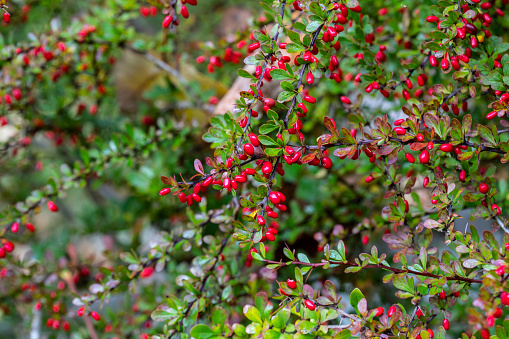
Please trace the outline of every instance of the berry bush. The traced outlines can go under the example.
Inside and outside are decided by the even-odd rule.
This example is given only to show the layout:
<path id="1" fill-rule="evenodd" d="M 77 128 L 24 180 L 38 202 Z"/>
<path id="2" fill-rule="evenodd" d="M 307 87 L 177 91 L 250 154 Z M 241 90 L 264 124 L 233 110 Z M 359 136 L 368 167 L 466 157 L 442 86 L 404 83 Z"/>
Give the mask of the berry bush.
<path id="1" fill-rule="evenodd" d="M 442 0 L 436 1 L 328 0 L 218 1 L 214 0 L 0 1 L 4 14 L 0 34 L 0 151 L 2 168 L 0 228 L 0 332 L 21 338 L 318 338 L 443 339 L 447 337 L 507 339 L 509 334 L 509 226 L 506 212 L 509 207 L 509 41 L 508 0 Z"/>

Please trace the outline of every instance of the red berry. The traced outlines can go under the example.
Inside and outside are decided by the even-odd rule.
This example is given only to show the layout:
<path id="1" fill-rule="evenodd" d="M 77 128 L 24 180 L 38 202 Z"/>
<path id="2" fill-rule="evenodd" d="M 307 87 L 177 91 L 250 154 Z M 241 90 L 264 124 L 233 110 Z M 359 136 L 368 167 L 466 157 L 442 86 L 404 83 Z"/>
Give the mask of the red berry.
<path id="1" fill-rule="evenodd" d="M 372 176 L 368 176 L 367 178 L 366 176 L 365 182 L 368 183 L 372 182 L 375 178 Z"/>
<path id="2" fill-rule="evenodd" d="M 416 316 L 419 318 L 423 316 L 423 313 L 420 309 L 419 307 L 416 312 Z"/>
<path id="3" fill-rule="evenodd" d="M 52 212 L 58 212 L 59 209 L 57 205 L 52 201 L 48 201 L 47 204 L 48 209 Z"/>
<path id="4" fill-rule="evenodd" d="M 443 322 L 443 326 L 445 330 L 448 330 L 449 328 L 449 321 L 448 319 L 444 319 Z"/>
<path id="5" fill-rule="evenodd" d="M 341 96 L 340 100 L 345 104 L 351 104 L 351 102 L 349 98 L 345 96 Z"/>
<path id="6" fill-rule="evenodd" d="M 443 144 L 440 146 L 440 150 L 444 152 L 452 152 L 454 147 L 453 146 L 452 144 L 446 143 L 448 144 Z"/>
<path id="7" fill-rule="evenodd" d="M 430 157 L 429 151 L 427 150 L 423 150 L 420 155 L 419 158 L 419 159 L 422 164 L 426 164 L 429 163 Z"/>
<path id="8" fill-rule="evenodd" d="M 243 148 L 244 148 L 245 155 L 246 154 L 250 156 L 252 156 L 254 153 L 254 149 L 253 145 L 252 145 L 248 143 L 246 144 L 245 144 Z"/>
<path id="9" fill-rule="evenodd" d="M 267 175 L 271 173 L 273 169 L 273 167 L 272 163 L 266 161 L 266 162 L 263 163 L 262 168 L 262 173 Z"/>
<path id="10" fill-rule="evenodd" d="M 394 130 L 395 131 L 397 135 L 405 135 L 406 133 L 406 129 L 401 127 L 395 127 Z"/>
<path id="11" fill-rule="evenodd" d="M 35 232 L 35 228 L 31 223 L 27 223 L 26 226 L 27 229 L 31 232 Z"/>
<path id="12" fill-rule="evenodd" d="M 434 333 L 431 329 L 427 329 L 427 331 L 429 335 L 430 338 L 432 339 L 434 337 Z"/>
<path id="13" fill-rule="evenodd" d="M 11 226 L 11 230 L 13 233 L 17 233 L 19 229 L 19 224 L 18 222 L 14 222 Z"/>
<path id="14" fill-rule="evenodd" d="M 305 303 L 305 305 L 310 311 L 314 311 L 316 307 L 314 303 L 312 302 L 314 301 L 309 300 L 305 300 L 304 305 Z"/>
<path id="15" fill-rule="evenodd" d="M 286 282 L 288 287 L 292 289 L 295 289 L 297 286 L 295 281 L 290 279 L 289 278 Z"/>
<path id="16" fill-rule="evenodd" d="M 328 169 L 332 168 L 333 164 L 331 159 L 328 157 L 323 157 L 321 160 L 322 167 L 326 169 Z"/>
<path id="17" fill-rule="evenodd" d="M 443 300 L 444 299 L 446 298 L 446 294 L 444 290 L 442 290 L 439 294 L 439 298 Z"/>
<path id="18" fill-rule="evenodd" d="M 90 315 L 95 321 L 99 321 L 101 318 L 99 314 L 97 312 L 93 311 L 90 314 Z"/>
<path id="19" fill-rule="evenodd" d="M 81 315 L 82 317 L 85 311 L 85 307 L 81 307 L 77 312 L 77 315 L 81 317 Z"/>
<path id="20" fill-rule="evenodd" d="M 257 220 L 258 224 L 262 226 L 265 225 L 265 220 L 263 216 L 259 215 L 258 217 L 257 215 Z"/>
<path id="21" fill-rule="evenodd" d="M 384 308 L 383 307 L 379 307 L 376 309 L 376 313 L 375 315 L 376 317 L 380 317 L 384 312 Z"/>
<path id="22" fill-rule="evenodd" d="M 484 328 L 481 332 L 481 338 L 484 339 L 489 339 L 490 337 L 490 331 L 488 329 Z"/>
<path id="23" fill-rule="evenodd" d="M 463 182 L 465 182 L 467 175 L 466 171 L 462 170 L 459 174 L 459 176 L 458 176 L 460 181 Z"/>
<path id="24" fill-rule="evenodd" d="M 369 241 L 369 237 L 366 235 L 364 237 L 363 235 L 362 241 L 363 245 L 367 245 Z"/>
<path id="25" fill-rule="evenodd" d="M 397 310 L 395 306 L 394 305 L 390 307 L 387 314 L 390 318 L 396 311 Z"/>
<path id="26" fill-rule="evenodd" d="M 163 20 L 162 25 L 163 28 L 168 28 L 172 22 L 173 21 L 173 17 L 171 15 L 167 15 Z"/>
<path id="27" fill-rule="evenodd" d="M 166 195 L 170 193 L 171 193 L 171 189 L 169 188 L 164 188 L 160 190 L 159 194 L 162 196 Z"/>
<path id="28" fill-rule="evenodd" d="M 413 155 L 409 153 L 406 153 L 405 156 L 408 162 L 413 163 L 415 162 L 415 159 Z"/>
<path id="29" fill-rule="evenodd" d="M 423 187 L 425 188 L 429 183 L 429 177 L 425 177 L 423 180 Z"/>
<path id="30" fill-rule="evenodd" d="M 491 112 L 486 115 L 486 119 L 491 120 L 495 118 L 496 116 L 497 118 L 498 113 L 497 111 L 493 111 Z"/>
<path id="31" fill-rule="evenodd" d="M 9 22 L 10 24 L 10 14 L 8 13 L 4 13 L 4 22 L 8 24 Z"/>
<path id="32" fill-rule="evenodd" d="M 189 17 L 189 13 L 187 7 L 184 5 L 183 4 L 181 10 L 181 14 L 184 18 L 188 18 Z"/>
<path id="33" fill-rule="evenodd" d="M 485 183 L 481 183 L 479 186 L 479 191 L 483 194 L 485 194 L 489 192 L 489 186 Z"/>
<path id="34" fill-rule="evenodd" d="M 265 234 L 265 236 L 268 240 L 272 242 L 273 241 L 275 240 L 275 237 L 273 233 L 267 231 Z"/>

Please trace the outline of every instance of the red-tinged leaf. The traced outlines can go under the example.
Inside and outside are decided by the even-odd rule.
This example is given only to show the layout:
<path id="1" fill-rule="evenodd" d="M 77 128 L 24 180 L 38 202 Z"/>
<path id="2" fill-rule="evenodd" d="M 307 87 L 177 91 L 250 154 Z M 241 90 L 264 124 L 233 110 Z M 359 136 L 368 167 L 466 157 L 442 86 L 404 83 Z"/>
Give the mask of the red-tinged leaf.
<path id="1" fill-rule="evenodd" d="M 466 268 L 474 268 L 483 263 L 475 259 L 467 259 L 464 263 L 463 261 L 463 266 Z"/>
<path id="2" fill-rule="evenodd" d="M 396 150 L 396 146 L 392 145 L 385 145 L 379 149 L 378 152 L 379 155 L 387 155 L 391 153 L 395 148 Z"/>
<path id="3" fill-rule="evenodd" d="M 318 154 L 315 152 L 313 153 L 311 153 L 307 154 L 301 158 L 301 162 L 303 163 L 307 163 L 311 161 L 316 158 L 316 154 Z"/>
<path id="4" fill-rule="evenodd" d="M 357 307 L 358 309 L 360 314 L 364 317 L 368 316 L 367 315 L 367 302 L 365 298 L 363 298 L 358 302 Z"/>
<path id="5" fill-rule="evenodd" d="M 424 222 L 424 226 L 427 228 L 431 228 L 430 229 L 443 226 L 440 222 L 437 221 L 432 219 L 429 219 Z"/>
<path id="6" fill-rule="evenodd" d="M 427 143 L 424 143 L 416 142 L 411 144 L 410 145 L 410 149 L 413 151 L 418 151 L 424 149 L 426 147 Z"/>
<path id="7" fill-rule="evenodd" d="M 466 114 L 463 118 L 462 122 L 462 126 L 463 134 L 465 135 L 469 133 L 471 129 L 472 123 L 472 117 L 470 114 Z"/>
<path id="8" fill-rule="evenodd" d="M 206 163 L 209 167 L 216 168 L 217 168 L 217 162 L 213 159 L 209 157 L 206 157 Z"/>
<path id="9" fill-rule="evenodd" d="M 397 194 L 396 192 L 392 190 L 387 190 L 389 191 L 385 191 L 387 192 L 385 193 L 383 198 L 386 199 L 390 198 L 396 195 Z"/>
<path id="10" fill-rule="evenodd" d="M 335 124 L 332 120 L 332 119 L 326 116 L 325 118 L 324 116 L 324 124 L 327 129 L 332 133 L 337 133 L 336 130 Z"/>
<path id="11" fill-rule="evenodd" d="M 398 156 L 399 150 L 397 149 L 395 150 L 387 156 L 387 162 L 390 166 L 391 165 L 397 162 L 398 158 Z"/>
<path id="12" fill-rule="evenodd" d="M 469 151 L 470 152 L 464 152 L 460 154 L 457 155 L 458 160 L 463 161 L 464 161 L 468 160 L 472 158 L 474 153 Z"/>
<path id="13" fill-rule="evenodd" d="M 195 159 L 194 163 L 194 167 L 197 172 L 201 174 L 204 174 L 203 166 L 200 160 L 199 159 Z"/>
<path id="14" fill-rule="evenodd" d="M 343 148 L 338 148 L 332 153 L 335 155 L 339 157 L 347 156 L 348 155 L 350 151 L 353 147 L 345 147 Z"/>

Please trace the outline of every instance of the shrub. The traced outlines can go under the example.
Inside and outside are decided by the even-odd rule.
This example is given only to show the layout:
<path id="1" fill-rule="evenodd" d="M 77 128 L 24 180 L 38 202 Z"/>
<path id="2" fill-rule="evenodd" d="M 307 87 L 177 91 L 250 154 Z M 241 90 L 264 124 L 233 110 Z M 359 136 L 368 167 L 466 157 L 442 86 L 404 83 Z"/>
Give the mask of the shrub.
<path id="1" fill-rule="evenodd" d="M 56 3 L 18 4 L 3 1 L 4 23 L 0 64 L 3 81 L 0 120 L 6 135 L 2 148 L 4 169 L 1 249 L 2 325 L 12 332 L 19 320 L 34 335 L 59 336 L 61 331 L 72 332 L 73 338 L 212 338 L 216 337 L 311 338 L 445 338 L 447 333 L 465 338 L 507 337 L 509 227 L 503 211 L 507 208 L 509 69 L 507 26 L 503 11 L 508 1 L 449 1 L 429 2 L 301 0 L 266 1 L 251 7 L 256 16 L 234 34 L 222 38 L 212 28 L 233 19 L 227 14 L 212 17 L 211 12 L 235 6 L 235 2 L 155 0 L 140 5 L 133 1 L 72 3 L 53 19 Z M 99 235 L 105 246 L 98 246 L 91 234 Z M 201 40 L 199 52 L 192 41 Z"/>

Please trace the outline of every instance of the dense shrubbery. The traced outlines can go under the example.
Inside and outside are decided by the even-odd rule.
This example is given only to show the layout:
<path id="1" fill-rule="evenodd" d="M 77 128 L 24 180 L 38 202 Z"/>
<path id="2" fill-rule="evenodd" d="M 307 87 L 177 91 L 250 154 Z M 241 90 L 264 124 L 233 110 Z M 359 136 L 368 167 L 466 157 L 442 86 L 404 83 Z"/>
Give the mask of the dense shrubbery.
<path id="1" fill-rule="evenodd" d="M 86 338 L 211 338 L 218 337 L 309 338 L 427 338 L 508 336 L 509 274 L 509 244 L 507 168 L 509 153 L 507 112 L 509 104 L 509 23 L 504 15 L 508 1 L 339 1 L 323 0 L 240 2 L 153 0 L 143 3 L 128 0 L 80 2 L 3 2 L 4 17 L 0 56 L 1 82 L 0 125 L 2 172 L 0 187 L 2 194 L 0 265 L 0 330 L 7 335 Z M 246 23 L 246 9 L 255 14 Z"/>

